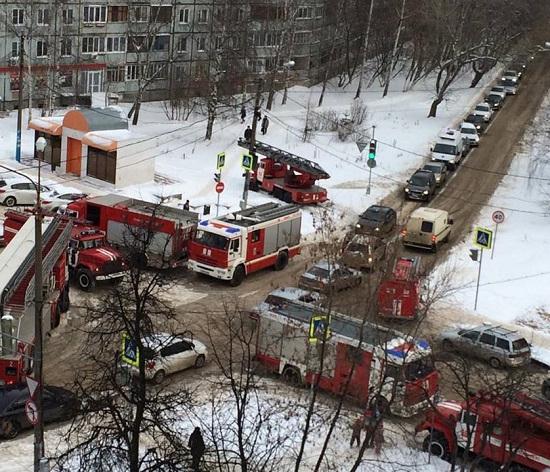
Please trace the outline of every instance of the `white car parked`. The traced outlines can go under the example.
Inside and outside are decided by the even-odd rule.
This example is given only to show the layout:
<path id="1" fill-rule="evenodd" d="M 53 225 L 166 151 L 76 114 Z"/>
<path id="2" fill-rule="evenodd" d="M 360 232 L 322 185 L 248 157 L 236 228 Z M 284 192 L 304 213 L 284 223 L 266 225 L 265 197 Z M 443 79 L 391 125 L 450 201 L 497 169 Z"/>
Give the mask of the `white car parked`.
<path id="1" fill-rule="evenodd" d="M 489 122 L 491 119 L 493 115 L 493 111 L 492 107 L 489 103 L 485 102 L 482 102 L 476 106 L 474 110 L 474 114 L 483 116 L 485 122 Z"/>
<path id="2" fill-rule="evenodd" d="M 87 194 L 79 192 L 71 192 L 69 191 L 60 193 L 58 190 L 54 190 L 49 193 L 42 196 L 42 200 L 41 204 L 43 209 L 49 211 L 53 212 L 57 212 L 60 208 L 64 208 L 70 203 L 76 200 L 87 197 Z"/>
<path id="3" fill-rule="evenodd" d="M 165 333 L 158 333 L 142 339 L 145 347 L 144 357 L 145 363 L 145 372 L 146 378 L 158 384 L 162 382 L 166 376 L 192 367 L 196 368 L 200 368 L 205 365 L 207 358 L 207 349 L 205 345 L 199 341 L 185 337 L 176 336 Z M 132 371 L 135 376 L 138 372 L 137 368 L 133 367 Z"/>
<path id="4" fill-rule="evenodd" d="M 506 91 L 504 87 L 502 86 L 497 85 L 492 87 L 489 93 L 492 94 L 496 94 L 501 96 L 503 100 L 506 98 Z"/>
<path id="5" fill-rule="evenodd" d="M 17 205 L 32 205 L 36 204 L 36 189 L 35 185 L 28 181 L 23 180 L 19 181 L 5 181 L 5 185 L 0 186 L 0 202 L 4 205 L 10 207 Z M 40 192 L 50 192 L 50 188 L 45 186 L 40 186 Z"/>
<path id="6" fill-rule="evenodd" d="M 462 122 L 460 130 L 461 134 L 465 137 L 470 141 L 470 146 L 478 146 L 479 144 L 480 138 L 475 125 L 471 123 L 467 122 Z"/>

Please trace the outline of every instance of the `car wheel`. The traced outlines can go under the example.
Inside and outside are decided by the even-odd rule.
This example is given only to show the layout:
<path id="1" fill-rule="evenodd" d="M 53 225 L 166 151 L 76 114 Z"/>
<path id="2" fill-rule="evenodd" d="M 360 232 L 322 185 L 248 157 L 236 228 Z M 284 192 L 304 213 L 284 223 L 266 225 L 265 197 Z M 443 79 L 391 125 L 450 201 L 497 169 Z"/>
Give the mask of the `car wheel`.
<path id="1" fill-rule="evenodd" d="M 194 367 L 197 368 L 201 368 L 205 365 L 206 361 L 205 356 L 203 355 L 198 355 L 195 361 Z"/>
<path id="2" fill-rule="evenodd" d="M 232 287 L 236 287 L 240 285 L 243 281 L 246 275 L 245 270 L 243 265 L 239 265 L 239 266 L 235 268 L 233 276 L 231 280 L 230 279 L 230 284 Z"/>
<path id="3" fill-rule="evenodd" d="M 0 422 L 0 433 L 4 438 L 9 439 L 13 439 L 17 437 L 20 431 L 20 428 L 18 424 L 15 420 L 9 420 L 5 419 Z"/>
<path id="4" fill-rule="evenodd" d="M 449 232 L 442 241 L 443 243 L 447 243 L 449 242 L 450 232 Z"/>
<path id="5" fill-rule="evenodd" d="M 17 203 L 17 202 L 16 198 L 12 196 L 8 196 L 4 201 L 4 205 L 8 207 L 12 207 L 16 205 Z"/>
<path id="6" fill-rule="evenodd" d="M 276 261 L 274 265 L 274 270 L 278 271 L 282 270 L 287 266 L 288 262 L 288 253 L 285 251 L 283 251 L 278 254 Z"/>
<path id="7" fill-rule="evenodd" d="M 430 453 L 431 455 L 439 458 L 445 460 L 449 457 L 449 450 L 448 443 L 444 436 L 440 433 L 436 432 L 432 432 L 428 437 L 426 437 L 423 443 L 423 450 Z"/>
<path id="8" fill-rule="evenodd" d="M 282 374 L 283 380 L 290 385 L 297 387 L 302 385 L 302 382 L 301 375 L 298 369 L 290 366 L 285 368 Z"/>
<path id="9" fill-rule="evenodd" d="M 489 359 L 489 362 L 490 366 L 496 369 L 497 369 L 501 368 L 502 365 L 500 360 L 497 358 L 493 357 Z"/>
<path id="10" fill-rule="evenodd" d="M 437 253 L 437 242 L 434 242 L 431 247 L 431 252 L 433 253 Z"/>
<path id="11" fill-rule="evenodd" d="M 89 292 L 94 290 L 95 286 L 95 279 L 92 273 L 87 269 L 82 268 L 77 271 L 77 282 L 79 287 L 84 291 Z"/>
<path id="12" fill-rule="evenodd" d="M 165 371 L 161 369 L 154 374 L 153 378 L 153 382 L 157 385 L 161 384 L 164 380 L 166 376 L 166 375 Z"/>
<path id="13" fill-rule="evenodd" d="M 542 394 L 546 399 L 550 400 L 550 385 L 544 385 L 542 389 Z"/>

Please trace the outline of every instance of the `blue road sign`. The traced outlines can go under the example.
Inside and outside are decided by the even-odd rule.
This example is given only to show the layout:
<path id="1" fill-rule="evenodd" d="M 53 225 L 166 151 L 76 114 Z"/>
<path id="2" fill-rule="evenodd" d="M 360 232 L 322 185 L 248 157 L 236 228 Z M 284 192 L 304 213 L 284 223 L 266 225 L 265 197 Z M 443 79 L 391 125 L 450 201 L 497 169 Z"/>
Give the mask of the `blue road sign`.
<path id="1" fill-rule="evenodd" d="M 125 333 L 122 336 L 122 350 L 121 359 L 126 363 L 132 366 L 138 367 L 139 363 L 139 350 L 136 342 Z"/>

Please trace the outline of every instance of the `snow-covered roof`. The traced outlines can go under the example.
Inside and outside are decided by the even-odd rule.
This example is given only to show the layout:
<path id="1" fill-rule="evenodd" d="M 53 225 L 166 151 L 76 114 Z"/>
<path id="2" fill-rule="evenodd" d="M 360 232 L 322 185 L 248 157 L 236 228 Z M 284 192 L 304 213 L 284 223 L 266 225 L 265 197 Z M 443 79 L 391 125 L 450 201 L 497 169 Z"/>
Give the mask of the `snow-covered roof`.
<path id="1" fill-rule="evenodd" d="M 62 131 L 63 116 L 56 116 L 54 117 L 44 117 L 36 118 L 32 119 L 29 123 L 28 128 L 44 132 L 50 135 L 54 135 L 58 136 L 61 135 Z"/>
<path id="2" fill-rule="evenodd" d="M 124 129 L 118 129 L 116 130 L 109 130 L 88 132 L 83 137 L 82 142 L 89 146 L 101 149 L 105 151 L 115 151 L 121 142 L 125 142 L 137 139 L 139 136 L 131 131 Z"/>

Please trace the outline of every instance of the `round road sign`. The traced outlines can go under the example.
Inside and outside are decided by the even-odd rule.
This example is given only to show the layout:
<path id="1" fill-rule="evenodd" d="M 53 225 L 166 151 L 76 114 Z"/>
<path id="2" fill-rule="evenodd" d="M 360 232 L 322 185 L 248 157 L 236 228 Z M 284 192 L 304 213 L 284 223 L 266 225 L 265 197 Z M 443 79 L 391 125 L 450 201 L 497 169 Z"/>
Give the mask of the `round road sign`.
<path id="1" fill-rule="evenodd" d="M 502 211 L 498 210 L 492 213 L 492 217 L 493 221 L 497 224 L 501 224 L 505 219 L 505 215 Z"/>
<path id="2" fill-rule="evenodd" d="M 36 404 L 31 400 L 27 400 L 25 404 L 25 411 L 27 418 L 31 423 L 32 425 L 36 425 L 38 421 L 38 410 Z"/>
<path id="3" fill-rule="evenodd" d="M 367 164 L 368 167 L 371 168 L 371 169 L 376 167 L 376 160 L 374 159 L 368 159 Z"/>
<path id="4" fill-rule="evenodd" d="M 218 193 L 222 193 L 224 190 L 224 183 L 222 182 L 218 182 L 215 187 L 216 192 Z"/>

